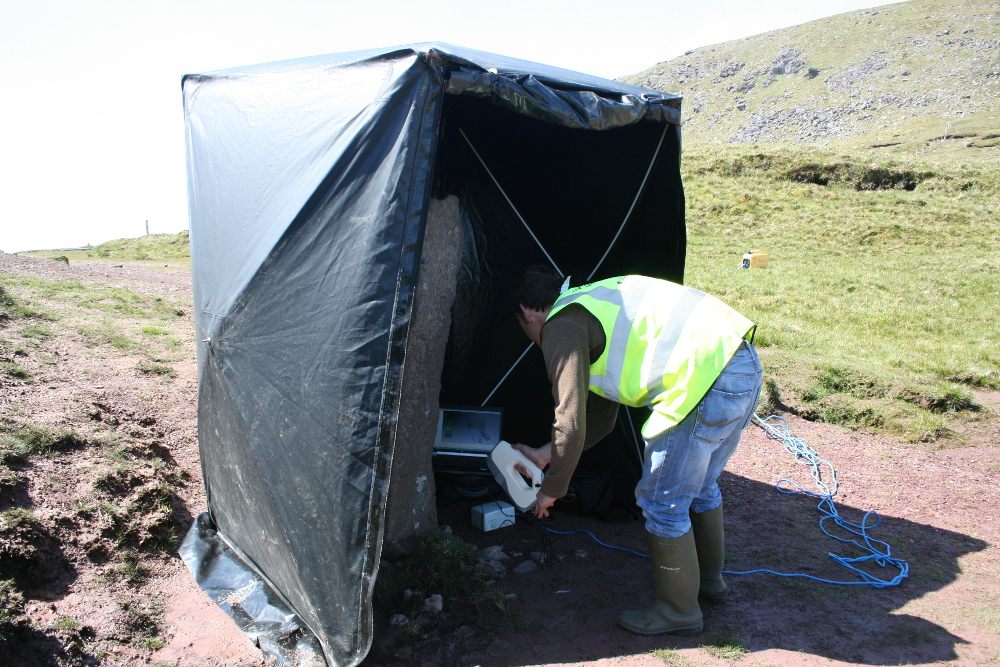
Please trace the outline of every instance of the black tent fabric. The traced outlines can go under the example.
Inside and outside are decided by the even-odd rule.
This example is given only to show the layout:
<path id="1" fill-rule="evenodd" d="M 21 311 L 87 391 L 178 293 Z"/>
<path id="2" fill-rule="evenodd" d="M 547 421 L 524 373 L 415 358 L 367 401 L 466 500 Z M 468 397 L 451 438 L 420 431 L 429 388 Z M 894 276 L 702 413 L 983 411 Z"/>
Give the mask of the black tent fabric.
<path id="1" fill-rule="evenodd" d="M 211 530 L 299 617 L 330 665 L 352 665 L 362 661 L 372 642 L 372 592 L 379 561 L 404 365 L 413 300 L 428 202 L 432 196 L 457 195 L 462 203 L 466 245 L 443 379 L 442 401 L 465 404 L 484 401 L 526 344 L 503 305 L 504 287 L 529 264 L 550 261 L 581 280 L 635 272 L 681 281 L 685 253 L 684 202 L 680 179 L 680 97 L 537 64 L 438 43 L 316 57 L 183 77 L 187 137 L 191 244 L 199 377 L 199 441 L 209 512 L 192 532 Z M 548 428 L 552 405 L 538 356 L 531 354 L 490 398 L 490 405 L 522 407 L 525 415 L 506 436 L 520 441 Z"/>

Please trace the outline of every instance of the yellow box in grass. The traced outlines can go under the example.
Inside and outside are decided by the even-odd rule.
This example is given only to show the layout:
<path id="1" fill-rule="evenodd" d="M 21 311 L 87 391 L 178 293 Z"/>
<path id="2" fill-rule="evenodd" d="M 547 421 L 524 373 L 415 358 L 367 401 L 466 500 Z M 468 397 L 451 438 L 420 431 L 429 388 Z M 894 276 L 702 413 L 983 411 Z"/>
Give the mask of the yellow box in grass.
<path id="1" fill-rule="evenodd" d="M 766 250 L 760 249 L 752 249 L 743 255 L 743 258 L 741 268 L 747 269 L 750 268 L 767 268 L 768 264 L 768 255 Z"/>

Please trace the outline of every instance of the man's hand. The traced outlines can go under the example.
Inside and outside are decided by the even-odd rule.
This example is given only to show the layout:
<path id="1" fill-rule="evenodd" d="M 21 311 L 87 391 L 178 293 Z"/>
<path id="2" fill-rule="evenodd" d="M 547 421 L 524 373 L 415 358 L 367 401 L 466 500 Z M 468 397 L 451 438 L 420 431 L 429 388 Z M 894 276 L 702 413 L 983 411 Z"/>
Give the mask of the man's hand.
<path id="1" fill-rule="evenodd" d="M 548 518 L 549 514 L 549 510 L 555 503 L 557 499 L 548 496 L 539 491 L 537 495 L 536 504 L 534 510 L 535 517 L 541 519 Z"/>
<path id="2" fill-rule="evenodd" d="M 543 470 L 548 466 L 551 460 L 551 442 L 537 448 L 521 443 L 516 443 L 512 444 L 512 448 L 522 453 L 540 469 Z"/>
<path id="3" fill-rule="evenodd" d="M 540 469 L 544 470 L 549 464 L 551 460 L 551 442 L 537 448 L 521 443 L 512 444 L 513 448 L 523 454 Z M 546 495 L 539 491 L 536 497 L 536 503 L 534 509 L 535 518 L 548 518 L 550 509 L 555 503 L 557 499 Z M 530 481 L 530 476 L 522 466 L 515 466 L 519 473 Z"/>

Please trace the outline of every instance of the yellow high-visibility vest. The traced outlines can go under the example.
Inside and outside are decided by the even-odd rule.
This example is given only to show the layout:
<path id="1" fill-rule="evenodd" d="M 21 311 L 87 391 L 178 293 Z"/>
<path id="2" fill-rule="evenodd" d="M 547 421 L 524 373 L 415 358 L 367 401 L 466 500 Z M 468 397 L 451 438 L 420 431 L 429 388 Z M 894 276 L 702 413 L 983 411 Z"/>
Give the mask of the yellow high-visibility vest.
<path id="1" fill-rule="evenodd" d="M 649 406 L 653 412 L 642 428 L 643 438 L 652 438 L 682 421 L 704 396 L 755 324 L 718 299 L 695 289 L 658 279 L 634 275 L 607 279 L 568 290 L 559 295 L 549 314 L 549 319 L 571 303 L 582 306 L 600 321 L 607 340 L 604 351 L 590 367 L 589 390 L 603 397 L 632 407 Z"/>

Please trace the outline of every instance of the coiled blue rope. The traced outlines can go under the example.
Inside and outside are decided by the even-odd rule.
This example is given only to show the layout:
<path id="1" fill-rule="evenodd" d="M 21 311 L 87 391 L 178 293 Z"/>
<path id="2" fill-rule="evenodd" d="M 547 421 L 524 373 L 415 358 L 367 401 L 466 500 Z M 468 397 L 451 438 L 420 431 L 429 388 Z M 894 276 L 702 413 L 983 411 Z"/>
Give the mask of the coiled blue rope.
<path id="1" fill-rule="evenodd" d="M 890 544 L 874 538 L 868 532 L 880 524 L 882 518 L 873 510 L 867 511 L 859 522 L 852 522 L 840 516 L 833 499 L 839 489 L 836 471 L 831 463 L 823 459 L 801 438 L 793 436 L 790 428 L 785 420 L 776 414 L 763 419 L 754 413 L 752 421 L 762 428 L 770 439 L 780 441 L 786 451 L 793 455 L 797 464 L 808 466 L 819 492 L 808 491 L 792 480 L 782 479 L 776 485 L 777 491 L 787 494 L 801 494 L 820 499 L 817 507 L 823 516 L 819 520 L 820 530 L 826 535 L 840 542 L 853 545 L 867 554 L 851 558 L 828 552 L 828 556 L 860 577 L 854 581 L 838 581 L 801 573 L 784 573 L 769 569 L 738 571 L 725 570 L 722 574 L 733 575 L 768 574 L 785 578 L 801 578 L 828 584 L 846 586 L 869 586 L 875 588 L 885 588 L 899 585 L 909 575 L 909 562 L 892 557 Z M 581 529 L 564 531 L 544 526 L 545 531 L 558 535 L 585 534 L 598 545 L 611 550 L 625 552 L 648 560 L 649 555 L 643 552 L 606 543 L 589 530 Z M 859 567 L 863 563 L 873 563 L 882 568 L 894 567 L 899 571 L 891 579 L 882 579 Z M 827 525 L 831 523 L 856 538 L 842 537 L 831 532 Z M 828 479 L 824 481 L 824 469 Z"/>
<path id="2" fill-rule="evenodd" d="M 857 585 L 885 588 L 899 585 L 909 575 L 909 562 L 892 557 L 890 544 L 874 538 L 868 532 L 881 523 L 881 517 L 873 510 L 866 511 L 860 522 L 853 522 L 841 517 L 833 499 L 839 489 L 836 471 L 831 463 L 821 458 L 816 451 L 805 443 L 804 439 L 794 436 L 786 421 L 776 414 L 763 418 L 754 413 L 753 421 L 764 430 L 769 439 L 780 441 L 786 451 L 794 456 L 797 464 L 808 466 L 819 492 L 808 491 L 792 480 L 782 478 L 776 485 L 777 491 L 787 494 L 801 494 L 820 499 L 816 507 L 822 515 L 819 521 L 820 530 L 829 537 L 846 544 L 852 544 L 866 554 L 851 559 L 828 551 L 828 556 L 860 577 L 860 581 L 836 581 L 799 573 L 780 573 L 766 568 L 746 571 L 724 571 L 725 574 L 736 575 L 766 573 L 778 576 L 803 578 L 829 584 L 853 586 Z M 899 571 L 892 578 L 882 579 L 856 566 L 862 563 L 872 563 L 882 568 L 895 568 Z M 830 523 L 855 537 L 842 537 L 833 533 L 828 527 Z M 823 470 L 828 470 L 829 485 L 823 478 Z"/>

